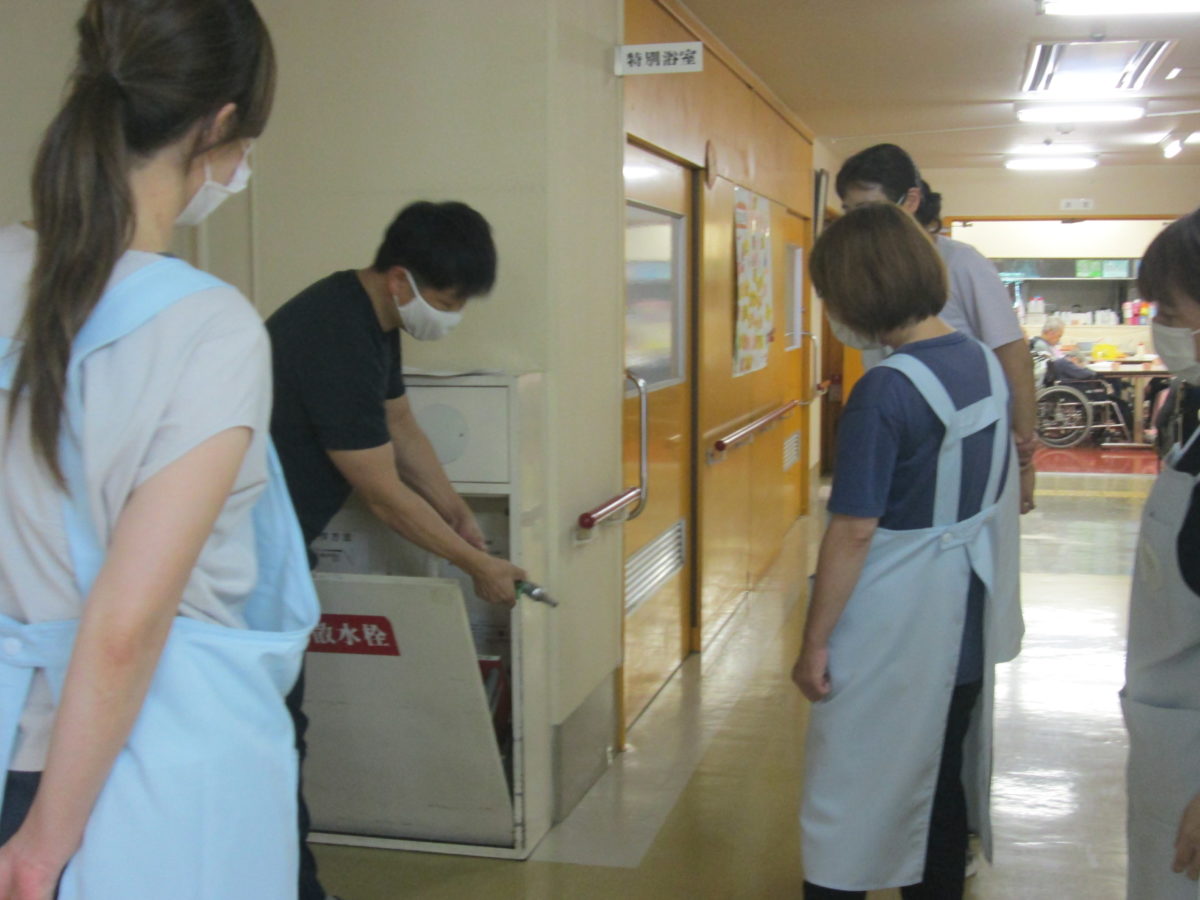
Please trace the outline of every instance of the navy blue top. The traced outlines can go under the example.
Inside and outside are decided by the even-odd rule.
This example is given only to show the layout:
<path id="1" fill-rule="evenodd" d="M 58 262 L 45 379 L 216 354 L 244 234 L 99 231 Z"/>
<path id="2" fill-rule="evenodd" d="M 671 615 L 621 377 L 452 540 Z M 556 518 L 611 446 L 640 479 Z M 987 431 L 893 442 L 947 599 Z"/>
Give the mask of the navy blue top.
<path id="1" fill-rule="evenodd" d="M 288 301 L 266 320 L 272 344 L 274 391 L 271 431 L 307 545 L 313 542 L 350 495 L 351 487 L 333 462 L 327 451 L 372 449 L 390 442 L 385 403 L 404 394 L 398 329 L 384 332 L 366 291 L 354 270 L 345 270 L 322 279 Z"/>
<path id="2" fill-rule="evenodd" d="M 903 373 L 881 365 L 868 370 L 855 386 L 839 422 L 836 461 L 829 511 L 836 514 L 879 519 L 879 526 L 892 530 L 908 530 L 932 527 L 938 456 L 946 429 L 912 382 Z M 948 335 L 907 344 L 895 352 L 911 354 L 929 367 L 944 385 L 958 410 L 990 395 L 987 365 L 981 345 L 959 331 Z M 995 424 L 963 439 L 962 484 L 957 521 L 969 519 L 982 509 L 991 462 Z M 981 679 L 983 655 L 982 617 L 984 584 L 972 573 L 958 674 L 958 684 Z"/>

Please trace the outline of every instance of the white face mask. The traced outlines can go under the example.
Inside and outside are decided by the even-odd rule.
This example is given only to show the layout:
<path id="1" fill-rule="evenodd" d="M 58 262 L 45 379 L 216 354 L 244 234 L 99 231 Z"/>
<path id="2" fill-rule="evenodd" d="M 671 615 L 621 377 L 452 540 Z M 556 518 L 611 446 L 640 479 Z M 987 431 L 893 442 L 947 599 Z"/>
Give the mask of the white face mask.
<path id="1" fill-rule="evenodd" d="M 1172 327 L 1152 322 L 1152 339 L 1154 347 L 1167 369 L 1191 384 L 1200 384 L 1200 362 L 1197 358 L 1194 336 L 1200 333 L 1200 329 L 1192 330 L 1182 327 Z"/>
<path id="2" fill-rule="evenodd" d="M 205 162 L 205 181 L 176 219 L 176 225 L 191 226 L 199 225 L 229 197 L 244 190 L 248 184 L 252 172 L 248 161 L 250 149 L 248 146 L 228 185 L 217 182 L 212 179 L 211 165 L 206 157 Z"/>
<path id="3" fill-rule="evenodd" d="M 878 349 L 882 346 L 871 338 L 859 334 L 830 315 L 829 319 L 834 336 L 842 343 L 852 348 L 860 350 L 871 350 Z"/>
<path id="4" fill-rule="evenodd" d="M 421 295 L 411 274 L 405 269 L 405 275 L 409 282 L 413 296 L 408 303 L 401 305 L 397 296 L 393 295 L 404 330 L 416 339 L 421 341 L 438 340 L 448 335 L 460 323 L 462 316 L 462 312 L 452 312 L 438 309 L 429 304 Z"/>

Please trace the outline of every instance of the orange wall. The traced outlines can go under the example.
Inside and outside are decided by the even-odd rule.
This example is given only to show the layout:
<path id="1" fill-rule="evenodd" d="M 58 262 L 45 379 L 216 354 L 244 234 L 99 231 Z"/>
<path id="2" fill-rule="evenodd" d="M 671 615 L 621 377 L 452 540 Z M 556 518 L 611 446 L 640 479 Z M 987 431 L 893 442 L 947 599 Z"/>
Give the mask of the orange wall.
<path id="1" fill-rule="evenodd" d="M 697 21 L 685 26 L 676 16 L 689 17 L 676 3 L 661 3 L 656 0 L 626 0 L 625 42 L 642 43 L 706 40 L 705 70 L 700 73 L 625 77 L 625 131 L 637 139 L 665 151 L 698 168 L 705 167 L 706 146 L 710 141 L 715 152 L 715 171 L 720 176 L 763 195 L 808 217 L 812 206 L 812 144 L 802 125 L 776 109 L 765 87 L 747 82 L 749 75 L 732 57 L 721 59 L 719 46 Z"/>
<path id="2" fill-rule="evenodd" d="M 720 461 L 711 461 L 707 453 L 715 440 L 791 400 L 807 397 L 805 352 L 785 350 L 788 241 L 807 247 L 812 196 L 812 143 L 804 127 L 676 0 L 626 0 L 625 42 L 630 44 L 704 40 L 705 66 L 703 73 L 625 77 L 625 129 L 630 139 L 699 169 L 699 226 L 697 308 L 694 316 L 697 405 L 697 571 L 703 638 L 710 637 L 777 554 L 784 533 L 799 513 L 806 459 L 785 474 L 782 469 L 783 442 L 809 417 L 797 412 L 748 445 L 727 452 Z M 776 326 L 766 369 L 734 378 L 733 361 L 736 298 L 733 226 L 734 187 L 745 187 L 772 201 L 772 257 Z M 803 426 L 802 447 L 808 448 L 808 425 Z"/>

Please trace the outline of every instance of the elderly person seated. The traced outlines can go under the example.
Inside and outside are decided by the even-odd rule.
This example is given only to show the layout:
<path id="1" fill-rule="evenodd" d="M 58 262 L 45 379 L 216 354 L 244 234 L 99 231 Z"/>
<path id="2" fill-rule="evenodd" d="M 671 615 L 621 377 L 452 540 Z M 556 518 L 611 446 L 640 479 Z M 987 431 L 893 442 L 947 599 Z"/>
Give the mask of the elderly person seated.
<path id="1" fill-rule="evenodd" d="M 1030 340 L 1030 349 L 1033 353 L 1040 352 L 1048 354 L 1051 358 L 1060 358 L 1063 354 L 1058 348 L 1064 332 L 1065 324 L 1060 317 L 1051 316 L 1047 318 L 1042 328 L 1041 333 Z"/>

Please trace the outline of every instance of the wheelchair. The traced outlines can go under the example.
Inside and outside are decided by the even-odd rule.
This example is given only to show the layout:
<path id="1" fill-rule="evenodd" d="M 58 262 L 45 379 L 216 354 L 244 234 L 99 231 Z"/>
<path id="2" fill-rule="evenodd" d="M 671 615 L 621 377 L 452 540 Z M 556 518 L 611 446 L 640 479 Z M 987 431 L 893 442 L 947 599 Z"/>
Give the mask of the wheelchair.
<path id="1" fill-rule="evenodd" d="M 1088 438 L 1128 442 L 1132 439 L 1130 425 L 1124 412 L 1114 397 L 1108 394 L 1108 385 L 1102 378 L 1088 381 L 1052 382 L 1036 392 L 1036 432 L 1043 444 L 1055 448 L 1068 448 L 1076 446 Z M 1053 366 L 1047 368 L 1049 378 L 1053 377 Z"/>

